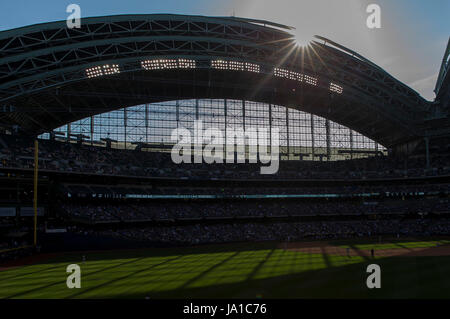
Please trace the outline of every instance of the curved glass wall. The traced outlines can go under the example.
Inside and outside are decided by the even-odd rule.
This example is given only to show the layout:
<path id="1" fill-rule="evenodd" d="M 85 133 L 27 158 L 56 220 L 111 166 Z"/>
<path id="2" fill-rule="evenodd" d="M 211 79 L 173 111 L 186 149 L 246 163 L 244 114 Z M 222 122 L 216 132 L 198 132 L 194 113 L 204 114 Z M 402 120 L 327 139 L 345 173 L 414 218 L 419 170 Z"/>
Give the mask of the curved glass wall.
<path id="1" fill-rule="evenodd" d="M 121 109 L 89 117 L 63 126 L 54 130 L 58 139 L 81 140 L 85 143 L 97 145 L 104 144 L 105 139 L 111 141 L 111 147 L 133 149 L 139 145 L 145 150 L 167 150 L 172 145 L 171 136 L 173 129 L 184 127 L 193 131 L 194 120 L 202 120 L 204 128 L 217 128 L 225 132 L 228 129 L 241 128 L 245 130 L 252 127 L 278 128 L 280 133 L 280 151 L 282 159 L 323 160 L 331 161 L 365 157 L 385 153 L 386 149 L 372 140 L 346 127 L 321 117 L 281 106 L 255 102 L 237 100 L 207 99 L 185 100 L 140 105 Z M 49 138 L 50 134 L 46 133 L 40 138 Z"/>

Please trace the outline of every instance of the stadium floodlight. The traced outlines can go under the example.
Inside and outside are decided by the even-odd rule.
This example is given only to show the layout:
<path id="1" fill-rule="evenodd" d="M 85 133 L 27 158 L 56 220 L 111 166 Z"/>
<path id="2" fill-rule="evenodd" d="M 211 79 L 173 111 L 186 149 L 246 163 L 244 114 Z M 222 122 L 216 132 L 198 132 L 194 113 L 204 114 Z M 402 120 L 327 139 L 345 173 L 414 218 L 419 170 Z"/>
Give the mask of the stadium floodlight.
<path id="1" fill-rule="evenodd" d="M 274 68 L 274 76 L 280 77 L 300 82 L 305 82 L 305 83 L 310 85 L 317 86 L 318 82 L 318 78 L 308 75 L 300 73 L 290 70 L 279 68 Z"/>
<path id="2" fill-rule="evenodd" d="M 317 86 L 318 80 L 316 77 L 313 77 L 308 75 L 304 75 L 304 79 L 305 83 L 315 86 Z"/>
<path id="3" fill-rule="evenodd" d="M 211 67 L 215 69 L 223 70 L 244 71 L 258 73 L 260 73 L 260 65 L 248 62 L 235 61 L 219 60 L 212 60 L 211 63 Z"/>
<path id="4" fill-rule="evenodd" d="M 196 68 L 196 62 L 195 60 L 187 59 L 153 59 L 149 60 L 145 60 L 141 61 L 141 67 L 146 70 L 155 70 L 176 69 L 178 68 L 183 69 L 191 69 Z"/>
<path id="5" fill-rule="evenodd" d="M 297 81 L 302 83 L 304 75 L 300 73 L 294 71 L 278 68 L 274 68 L 274 74 L 275 76 L 284 78 Z"/>
<path id="6" fill-rule="evenodd" d="M 331 83 L 329 88 L 331 92 L 335 92 L 339 94 L 342 94 L 343 90 L 343 87 L 339 85 L 332 82 Z"/>
<path id="7" fill-rule="evenodd" d="M 106 64 L 108 65 L 98 66 L 92 67 L 85 70 L 87 78 L 93 78 L 105 75 L 110 75 L 120 73 L 120 69 L 118 64 L 111 64 L 113 65 Z"/>

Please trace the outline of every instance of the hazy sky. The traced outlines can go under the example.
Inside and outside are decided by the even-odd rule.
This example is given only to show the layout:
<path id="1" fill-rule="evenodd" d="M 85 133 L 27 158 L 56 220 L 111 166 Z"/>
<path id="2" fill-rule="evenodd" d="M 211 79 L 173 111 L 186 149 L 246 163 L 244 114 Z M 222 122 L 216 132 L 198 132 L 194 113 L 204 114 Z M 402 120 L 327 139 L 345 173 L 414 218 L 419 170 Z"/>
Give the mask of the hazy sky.
<path id="1" fill-rule="evenodd" d="M 450 0 L 266 0 L 107 0 L 16 0 L 12 1 L 0 0 L 0 30 L 4 30 L 37 23 L 66 19 L 68 15 L 65 11 L 68 4 L 73 3 L 80 5 L 83 17 L 118 14 L 147 13 L 169 13 L 226 16 L 234 15 L 244 17 L 263 19 L 296 27 L 299 34 L 307 36 L 316 34 L 324 36 L 361 54 L 383 68 L 395 77 L 409 85 L 430 101 L 434 98 L 434 88 L 442 59 L 450 34 Z M 366 8 L 371 2 L 381 6 L 381 29 L 367 29 L 366 24 L 367 15 Z"/>

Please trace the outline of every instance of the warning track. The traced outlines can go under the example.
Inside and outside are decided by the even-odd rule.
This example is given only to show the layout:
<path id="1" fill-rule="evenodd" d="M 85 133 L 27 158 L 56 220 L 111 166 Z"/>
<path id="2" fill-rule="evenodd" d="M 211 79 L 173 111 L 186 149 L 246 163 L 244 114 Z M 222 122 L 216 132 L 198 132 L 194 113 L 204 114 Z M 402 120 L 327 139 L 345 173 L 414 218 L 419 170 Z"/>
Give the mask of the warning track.
<path id="1" fill-rule="evenodd" d="M 327 242 L 294 242 L 290 243 L 284 243 L 280 245 L 280 248 L 291 251 L 315 254 L 323 254 L 339 256 L 350 256 L 371 257 L 371 248 L 361 249 L 353 246 L 345 247 L 332 245 Z M 450 245 L 433 246 L 423 247 L 407 247 L 397 244 L 398 247 L 394 248 L 375 248 L 374 250 L 375 256 L 379 257 L 402 256 L 450 256 Z"/>

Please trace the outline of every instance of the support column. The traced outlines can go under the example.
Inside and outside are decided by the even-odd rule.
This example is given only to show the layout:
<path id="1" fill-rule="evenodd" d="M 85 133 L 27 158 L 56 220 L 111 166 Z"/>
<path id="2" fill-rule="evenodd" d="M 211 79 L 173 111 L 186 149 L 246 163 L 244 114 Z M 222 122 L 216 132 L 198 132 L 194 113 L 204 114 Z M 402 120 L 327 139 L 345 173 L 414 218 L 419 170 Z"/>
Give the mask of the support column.
<path id="1" fill-rule="evenodd" d="M 70 142 L 71 128 L 71 124 L 69 124 L 71 123 L 67 124 L 67 133 L 66 131 L 67 137 L 67 142 Z"/>
<path id="2" fill-rule="evenodd" d="M 179 102 L 177 99 L 176 104 L 176 125 L 178 129 L 180 127 L 179 120 L 180 122 L 179 106 Z"/>
<path id="3" fill-rule="evenodd" d="M 272 104 L 269 104 L 269 137 L 270 153 L 272 152 L 271 146 L 272 148 Z"/>
<path id="4" fill-rule="evenodd" d="M 330 161 L 331 153 L 331 148 L 330 131 L 330 122 L 327 118 L 325 124 L 326 130 L 326 138 L 327 156 L 327 161 Z"/>
<path id="5" fill-rule="evenodd" d="M 248 144 L 247 143 L 247 139 L 245 133 L 244 136 L 244 142 L 243 140 L 244 146 L 244 153 L 246 158 L 250 158 L 250 140 Z M 242 122 L 244 133 L 246 129 L 246 125 L 245 106 L 245 100 L 242 100 Z M 237 151 L 237 147 L 236 145 L 236 149 Z"/>
<path id="6" fill-rule="evenodd" d="M 127 149 L 127 112 L 125 107 L 124 110 L 124 148 Z"/>
<path id="7" fill-rule="evenodd" d="M 150 142 L 149 141 L 148 137 L 149 121 L 149 104 L 145 104 L 145 136 L 146 134 L 145 139 L 146 143 Z"/>
<path id="8" fill-rule="evenodd" d="M 246 126 L 245 123 L 245 100 L 242 100 L 242 114 L 243 130 L 245 131 Z"/>
<path id="9" fill-rule="evenodd" d="M 195 119 L 198 120 L 199 118 L 199 105 L 198 101 L 199 102 L 197 98 L 195 101 Z"/>
<path id="10" fill-rule="evenodd" d="M 285 109 L 286 111 L 286 125 L 287 143 L 287 156 L 289 160 L 290 158 L 291 153 L 290 150 L 290 138 L 289 121 L 289 108 L 286 107 Z"/>
<path id="11" fill-rule="evenodd" d="M 224 99 L 224 126 L 225 140 L 226 142 L 227 128 L 227 99 Z"/>
<path id="12" fill-rule="evenodd" d="M 94 118 L 92 115 L 90 118 L 90 125 L 91 141 L 91 145 L 93 144 L 94 138 Z"/>
<path id="13" fill-rule="evenodd" d="M 312 160 L 315 160 L 315 142 L 314 125 L 314 115 L 312 114 L 310 114 L 310 118 L 311 132 L 311 140 Z"/>
<path id="14" fill-rule="evenodd" d="M 349 129 L 350 133 L 350 143 L 351 159 L 353 159 L 354 142 L 353 135 L 353 130 Z"/>
<path id="15" fill-rule="evenodd" d="M 194 162 L 196 163 L 200 163 L 202 160 L 202 156 L 203 144 L 196 146 L 199 141 L 195 138 L 195 134 L 201 134 L 201 132 L 196 132 L 196 126 L 194 123 L 193 127 L 194 141 L 194 145 L 192 149 L 194 156 Z M 199 120 L 199 100 L 197 99 L 195 99 L 195 121 Z"/>
<path id="16" fill-rule="evenodd" d="M 429 138 L 427 137 L 425 137 L 425 147 L 426 155 L 425 153 L 426 157 L 426 167 L 427 169 L 430 168 L 430 163 L 429 146 Z"/>

